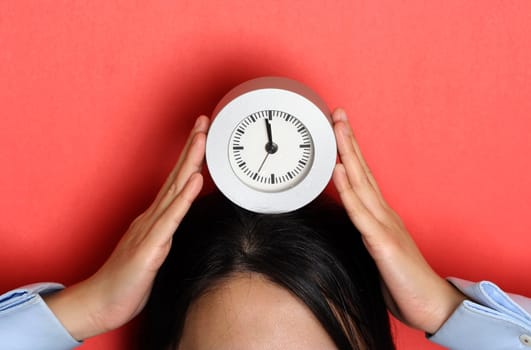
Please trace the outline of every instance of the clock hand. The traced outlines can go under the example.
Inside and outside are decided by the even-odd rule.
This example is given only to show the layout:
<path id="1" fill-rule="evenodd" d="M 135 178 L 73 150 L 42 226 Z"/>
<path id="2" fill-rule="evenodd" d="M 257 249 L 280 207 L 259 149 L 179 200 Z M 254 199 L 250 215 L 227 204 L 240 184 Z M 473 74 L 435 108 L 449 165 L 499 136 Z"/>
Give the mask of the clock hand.
<path id="1" fill-rule="evenodd" d="M 268 119 L 266 118 L 265 120 L 267 133 L 268 139 L 268 144 L 271 145 L 273 144 L 272 137 L 271 124 L 270 124 Z"/>
<path id="2" fill-rule="evenodd" d="M 270 153 L 268 152 L 263 160 L 257 172 L 257 173 L 261 173 L 260 172 L 262 168 Z"/>
<path id="3" fill-rule="evenodd" d="M 268 142 L 265 147 L 267 153 L 269 154 L 273 154 L 277 152 L 278 148 L 277 144 L 273 143 L 272 136 L 271 125 L 267 117 L 265 120 L 266 125 L 266 129 L 268 138 Z M 271 111 L 269 111 L 269 115 L 271 116 Z"/>

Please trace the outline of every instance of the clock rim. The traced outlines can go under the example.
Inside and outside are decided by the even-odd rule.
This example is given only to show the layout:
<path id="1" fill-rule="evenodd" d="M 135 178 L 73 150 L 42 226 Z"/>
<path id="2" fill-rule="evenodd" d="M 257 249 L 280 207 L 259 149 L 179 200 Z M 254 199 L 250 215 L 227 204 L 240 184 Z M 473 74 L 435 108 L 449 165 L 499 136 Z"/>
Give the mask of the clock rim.
<path id="1" fill-rule="evenodd" d="M 250 211 L 269 214 L 294 211 L 314 200 L 326 187 L 330 180 L 335 166 L 337 150 L 329 110 L 323 111 L 323 103 L 317 95 L 311 96 L 319 101 L 307 99 L 308 94 L 303 95 L 292 90 L 288 90 L 274 86 L 263 87 L 264 81 L 279 84 L 278 78 L 272 79 L 261 78 L 259 84 L 263 88 L 253 89 L 258 85 L 252 81 L 240 85 L 227 94 L 229 101 L 225 97 L 220 103 L 221 107 L 216 110 L 207 138 L 206 153 L 206 163 L 213 181 L 221 192 L 234 203 Z M 229 162 L 230 137 L 235 125 L 249 115 L 256 112 L 270 109 L 280 110 L 293 115 L 303 123 L 308 130 L 313 140 L 314 146 L 314 156 L 313 163 L 306 176 L 292 187 L 278 192 L 265 192 L 254 189 L 243 183 L 234 172 Z M 287 79 L 289 84 L 293 85 L 294 81 Z M 242 89 L 242 85 L 246 85 L 247 89 Z"/>
<path id="2" fill-rule="evenodd" d="M 256 90 L 274 88 L 293 92 L 296 94 L 303 96 L 318 107 L 326 118 L 332 123 L 331 114 L 330 110 L 322 98 L 314 91 L 304 84 L 296 80 L 284 77 L 274 76 L 267 76 L 265 77 L 259 77 L 244 82 L 236 86 L 223 96 L 216 106 L 213 111 L 212 116 L 216 116 L 230 101 L 248 92 Z"/>

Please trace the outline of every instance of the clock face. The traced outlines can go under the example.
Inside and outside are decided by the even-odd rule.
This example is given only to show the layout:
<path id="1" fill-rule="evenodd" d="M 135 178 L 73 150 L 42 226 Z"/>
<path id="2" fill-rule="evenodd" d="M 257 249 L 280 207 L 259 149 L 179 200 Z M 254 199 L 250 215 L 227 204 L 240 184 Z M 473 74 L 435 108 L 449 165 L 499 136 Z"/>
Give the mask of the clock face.
<path id="1" fill-rule="evenodd" d="M 312 138 L 305 125 L 293 115 L 277 110 L 262 110 L 249 115 L 237 124 L 230 137 L 228 153 L 231 166 L 233 171 L 240 181 L 252 188 L 264 192 L 280 192 L 295 186 L 305 177 L 312 165 L 314 157 L 314 146 Z"/>

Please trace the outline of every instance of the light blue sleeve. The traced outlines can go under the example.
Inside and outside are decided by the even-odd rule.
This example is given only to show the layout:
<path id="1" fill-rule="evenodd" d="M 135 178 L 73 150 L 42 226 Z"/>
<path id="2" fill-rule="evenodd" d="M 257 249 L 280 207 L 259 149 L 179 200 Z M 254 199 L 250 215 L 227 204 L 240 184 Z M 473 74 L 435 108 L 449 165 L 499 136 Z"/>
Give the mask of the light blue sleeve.
<path id="1" fill-rule="evenodd" d="M 40 283 L 31 285 L 10 291 L 0 296 L 0 349 L 19 350 L 70 350 L 82 344 L 71 337 L 71 336 L 55 316 L 42 299 L 41 295 L 59 290 L 63 288 L 61 284 L 47 283 Z"/>
<path id="2" fill-rule="evenodd" d="M 531 299 L 506 293 L 493 283 L 486 281 L 474 283 L 451 277 L 449 281 L 466 295 L 470 299 L 463 302 L 435 334 L 428 336 L 431 341 L 452 350 L 500 350 L 531 349 Z"/>

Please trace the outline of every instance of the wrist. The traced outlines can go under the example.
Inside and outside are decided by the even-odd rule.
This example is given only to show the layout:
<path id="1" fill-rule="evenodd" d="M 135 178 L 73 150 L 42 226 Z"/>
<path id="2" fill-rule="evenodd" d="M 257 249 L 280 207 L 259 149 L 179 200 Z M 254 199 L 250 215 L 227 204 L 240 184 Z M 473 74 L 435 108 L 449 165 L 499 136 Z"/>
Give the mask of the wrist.
<path id="1" fill-rule="evenodd" d="M 462 302 L 468 298 L 463 294 L 450 283 L 448 281 L 441 278 L 441 285 L 439 297 L 439 302 L 436 311 L 437 317 L 434 318 L 434 322 L 428 327 L 423 330 L 427 333 L 431 334 L 435 334 L 452 315 Z"/>
<path id="2" fill-rule="evenodd" d="M 98 309 L 98 299 L 96 295 L 92 295 L 88 281 L 86 280 L 55 293 L 47 295 L 43 297 L 48 306 L 63 326 L 75 340 L 80 341 L 104 332 L 96 323 L 91 315 Z"/>

